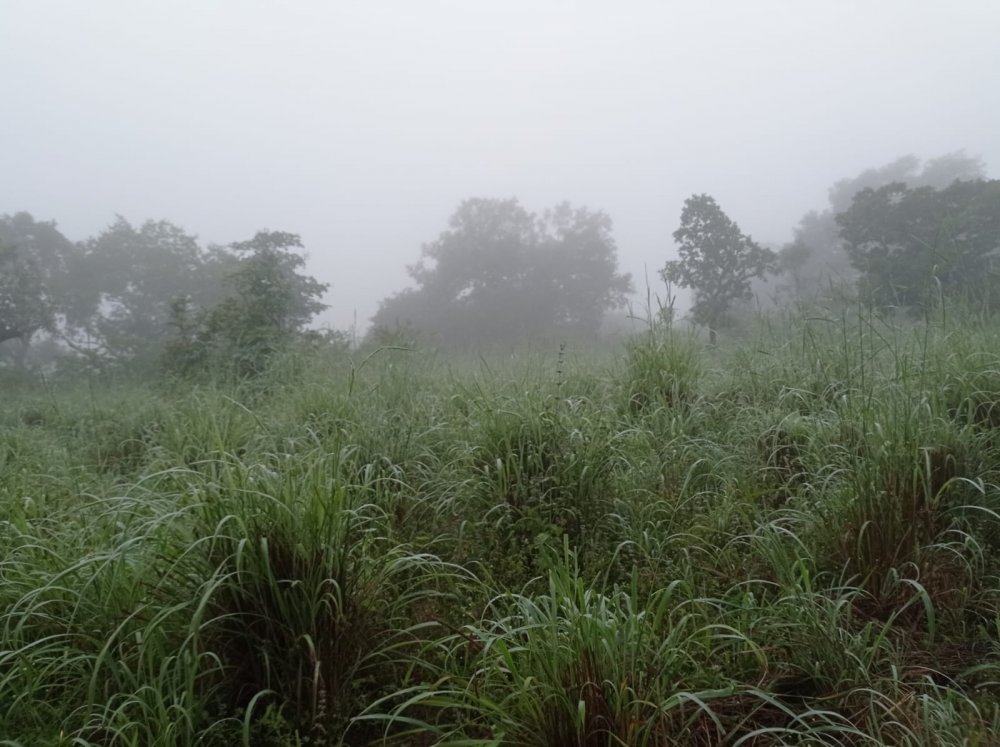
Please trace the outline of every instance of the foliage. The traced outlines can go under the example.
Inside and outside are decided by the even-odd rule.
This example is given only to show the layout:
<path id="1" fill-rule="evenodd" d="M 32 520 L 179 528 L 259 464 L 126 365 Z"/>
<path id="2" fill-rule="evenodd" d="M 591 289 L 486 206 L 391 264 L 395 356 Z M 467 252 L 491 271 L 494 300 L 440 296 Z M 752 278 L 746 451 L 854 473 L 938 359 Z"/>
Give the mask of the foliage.
<path id="1" fill-rule="evenodd" d="M 18 338 L 26 346 L 36 331 L 53 328 L 59 315 L 69 313 L 68 303 L 69 264 L 72 260 L 74 247 L 59 231 L 54 223 L 36 221 L 29 213 L 0 216 L 0 342 Z"/>
<path id="2" fill-rule="evenodd" d="M 0 218 L 0 341 L 19 339 L 26 345 L 35 333 L 44 329 L 59 339 L 63 355 L 70 349 L 91 364 L 150 362 L 164 352 L 170 368 L 184 370 L 198 368 L 208 361 L 238 358 L 237 369 L 255 369 L 269 354 L 297 335 L 323 306 L 319 299 L 328 286 L 300 272 L 304 264 L 298 235 L 263 231 L 251 239 L 224 247 L 201 248 L 194 236 L 168 221 L 147 221 L 136 227 L 121 216 L 98 235 L 76 245 L 66 239 L 53 223 L 37 222 L 27 212 Z"/>
<path id="3" fill-rule="evenodd" d="M 36 262 L 16 247 L 0 245 L 0 343 L 16 338 L 26 345 L 34 333 L 40 329 L 51 327 L 54 321 L 53 308 L 48 298 L 41 273 Z"/>
<path id="4" fill-rule="evenodd" d="M 921 162 L 915 155 L 906 155 L 881 166 L 865 170 L 853 177 L 840 180 L 829 189 L 827 208 L 806 213 L 795 227 L 793 241 L 784 246 L 779 254 L 779 262 L 789 280 L 782 289 L 797 301 L 826 297 L 844 290 L 856 279 L 856 273 L 843 246 L 835 216 L 849 209 L 856 194 L 868 188 L 875 190 L 895 182 L 902 182 L 913 188 L 927 186 L 942 190 L 956 180 L 977 180 L 985 177 L 985 166 L 981 159 L 956 152 Z"/>
<path id="5" fill-rule="evenodd" d="M 775 254 L 759 245 L 740 231 L 739 226 L 726 215 L 710 195 L 694 195 L 686 200 L 681 215 L 681 226 L 672 234 L 679 247 L 680 259 L 667 262 L 661 272 L 664 282 L 695 289 L 695 302 L 691 311 L 695 320 L 708 326 L 713 344 L 718 326 L 724 323 L 726 314 L 734 302 L 752 298 L 751 281 L 777 269 Z"/>
<path id="6" fill-rule="evenodd" d="M 230 260 L 217 250 L 203 251 L 194 237 L 168 221 L 147 221 L 137 228 L 120 216 L 99 235 L 84 242 L 75 269 L 77 293 L 89 295 L 90 316 L 81 324 L 94 347 L 114 358 L 131 358 L 150 350 L 157 351 L 169 336 L 171 305 L 177 297 L 187 297 L 200 305 L 207 305 L 222 295 L 222 278 Z"/>
<path id="7" fill-rule="evenodd" d="M 972 181 L 984 178 L 986 174 L 985 165 L 981 158 L 966 155 L 961 151 L 932 158 L 924 162 L 912 154 L 901 157 L 882 166 L 865 170 L 855 177 L 838 181 L 829 190 L 830 208 L 835 215 L 849 209 L 857 193 L 867 189 L 875 189 L 897 182 L 903 182 L 912 188 L 929 187 L 941 190 L 956 181 Z"/>
<path id="8" fill-rule="evenodd" d="M 242 257 L 236 269 L 227 279 L 232 294 L 223 305 L 230 316 L 239 318 L 239 322 L 231 321 L 227 323 L 248 334 L 289 335 L 302 330 L 311 319 L 326 307 L 319 299 L 329 286 L 299 272 L 305 264 L 305 258 L 294 250 L 303 248 L 298 235 L 284 232 L 259 231 L 252 239 L 231 244 L 230 248 Z"/>
<path id="9" fill-rule="evenodd" d="M 562 203 L 539 217 L 525 210 L 516 200 L 468 199 L 460 205 L 449 221 L 449 228 L 434 241 L 423 246 L 421 260 L 408 271 L 417 285 L 384 301 L 372 321 L 377 334 L 408 327 L 454 345 L 501 343 L 554 334 L 595 335 L 606 310 L 622 306 L 631 281 L 617 271 L 617 248 L 611 233 L 611 220 L 606 214 Z"/>
<path id="10" fill-rule="evenodd" d="M 997 282 L 996 252 L 1000 244 L 1000 180 L 967 182 L 957 181 L 940 191 L 929 187 L 909 188 L 903 183 L 894 183 L 875 189 L 866 189 L 856 195 L 850 208 L 837 216 L 845 246 L 852 263 L 861 275 L 864 298 L 881 307 L 899 306 L 916 311 L 928 309 L 940 292 L 950 296 L 961 295 L 976 305 L 987 302 Z"/>
<path id="11" fill-rule="evenodd" d="M 231 270 L 223 280 L 228 294 L 217 304 L 198 308 L 189 296 L 178 297 L 171 303 L 171 322 L 176 334 L 168 347 L 166 361 L 169 367 L 181 371 L 189 371 L 207 364 L 233 360 L 238 375 L 258 373 L 271 356 L 303 332 L 306 324 L 326 306 L 319 299 L 329 286 L 299 272 L 305 263 L 305 258 L 293 250 L 302 248 L 300 238 L 292 233 L 260 231 L 252 239 L 229 245 L 236 254 L 230 259 Z"/>

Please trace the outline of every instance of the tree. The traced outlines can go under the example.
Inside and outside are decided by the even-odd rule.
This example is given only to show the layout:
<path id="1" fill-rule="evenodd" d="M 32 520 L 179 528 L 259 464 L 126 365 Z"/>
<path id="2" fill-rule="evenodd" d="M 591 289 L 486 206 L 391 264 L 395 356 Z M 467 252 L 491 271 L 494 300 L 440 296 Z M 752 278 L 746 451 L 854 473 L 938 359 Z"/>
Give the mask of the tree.
<path id="1" fill-rule="evenodd" d="M 735 301 L 749 301 L 752 297 L 751 280 L 777 270 L 777 257 L 773 251 L 763 248 L 741 232 L 738 225 L 727 216 L 712 197 L 706 194 L 692 196 L 686 200 L 682 212 L 680 226 L 672 236 L 679 245 L 679 260 L 668 261 L 660 273 L 666 282 L 695 290 L 695 301 L 692 311 L 695 320 L 708 326 L 711 344 L 715 344 L 717 327 L 724 322 L 727 313 Z"/>
<path id="2" fill-rule="evenodd" d="M 877 189 L 893 183 L 904 183 L 910 187 L 930 186 L 941 190 L 957 180 L 977 180 L 985 177 L 985 166 L 981 158 L 965 155 L 961 150 L 922 162 L 916 155 L 903 156 L 881 166 L 865 170 L 853 177 L 838 181 L 828 190 L 828 208 L 811 211 L 804 215 L 794 230 L 794 240 L 781 249 L 780 265 L 789 272 L 791 284 L 784 289 L 797 299 L 813 298 L 823 295 L 831 288 L 847 288 L 856 280 L 857 274 L 843 246 L 835 216 L 849 209 L 856 194 L 867 188 Z"/>
<path id="3" fill-rule="evenodd" d="M 560 204 L 539 217 L 523 208 L 516 199 L 476 199 L 464 200 L 449 220 L 449 228 L 434 241 L 423 246 L 420 261 L 407 269 L 417 286 L 384 300 L 373 320 L 375 334 L 404 326 L 455 345 L 504 343 L 536 336 L 597 334 L 603 312 L 623 305 L 631 285 L 629 276 L 617 272 L 617 251 L 610 218 L 602 212 Z"/>
<path id="4" fill-rule="evenodd" d="M 829 189 L 829 202 L 833 214 L 844 212 L 851 206 L 854 196 L 865 189 L 876 189 L 891 184 L 900 182 L 914 188 L 926 186 L 941 189 L 958 180 L 977 180 L 985 177 L 985 164 L 980 157 L 966 155 L 961 150 L 921 162 L 914 154 L 905 155 L 879 167 L 868 169 L 854 177 L 838 181 Z"/>
<path id="5" fill-rule="evenodd" d="M 306 259 L 295 251 L 302 248 L 300 237 L 293 233 L 260 231 L 251 240 L 230 244 L 233 262 L 225 281 L 227 296 L 217 304 L 197 309 L 188 297 L 175 299 L 172 305 L 171 322 L 176 334 L 168 350 L 168 360 L 181 369 L 190 368 L 218 358 L 235 360 L 239 374 L 257 373 L 272 353 L 300 334 L 317 313 L 326 308 L 320 299 L 329 286 L 301 273 Z"/>
<path id="6" fill-rule="evenodd" d="M 232 293 L 222 306 L 233 309 L 238 320 L 234 322 L 234 331 L 240 336 L 283 338 L 302 331 L 314 316 L 326 308 L 320 299 L 329 286 L 299 272 L 305 264 L 305 258 L 293 250 L 304 248 L 298 235 L 285 232 L 260 231 L 250 240 L 231 244 L 230 248 L 240 256 L 235 270 L 225 279 Z"/>
<path id="7" fill-rule="evenodd" d="M 194 236 L 168 221 L 147 221 L 136 227 L 120 216 L 107 229 L 82 244 L 82 251 L 74 264 L 75 287 L 82 309 L 90 309 L 91 313 L 79 326 L 108 355 L 118 358 L 131 358 L 145 351 L 157 351 L 168 337 L 172 302 L 179 297 L 188 297 L 194 306 L 203 307 L 217 303 L 224 296 L 223 277 L 233 264 L 233 258 L 216 249 L 202 250 Z"/>
<path id="8" fill-rule="evenodd" d="M 76 247 L 61 234 L 54 223 L 36 221 L 29 213 L 22 213 L 0 216 L 0 344 L 8 340 L 20 340 L 24 352 L 33 336 L 43 330 L 53 331 L 61 318 L 70 313 L 70 266 Z"/>
<path id="9" fill-rule="evenodd" d="M 860 276 L 862 292 L 866 300 L 879 307 L 900 306 L 912 311 L 927 310 L 939 292 L 948 295 L 960 295 L 974 302 L 986 302 L 997 281 L 997 266 L 1000 249 L 1000 181 L 954 181 L 941 191 L 928 186 L 912 188 L 900 182 L 863 190 L 854 197 L 851 207 L 836 217 L 847 253 Z"/>
<path id="10" fill-rule="evenodd" d="M 15 245 L 0 245 L 0 343 L 16 339 L 26 346 L 32 335 L 40 329 L 52 327 L 54 319 L 53 306 L 48 296 L 43 277 L 36 261 Z"/>
<path id="11" fill-rule="evenodd" d="M 632 289 L 630 275 L 617 272 L 617 247 L 611 233 L 612 222 L 608 214 L 573 207 L 565 201 L 543 215 L 543 247 L 536 270 L 547 285 L 542 290 L 552 302 L 551 313 L 556 325 L 572 328 L 584 334 L 597 334 L 606 311 L 624 306 L 627 295 Z"/>

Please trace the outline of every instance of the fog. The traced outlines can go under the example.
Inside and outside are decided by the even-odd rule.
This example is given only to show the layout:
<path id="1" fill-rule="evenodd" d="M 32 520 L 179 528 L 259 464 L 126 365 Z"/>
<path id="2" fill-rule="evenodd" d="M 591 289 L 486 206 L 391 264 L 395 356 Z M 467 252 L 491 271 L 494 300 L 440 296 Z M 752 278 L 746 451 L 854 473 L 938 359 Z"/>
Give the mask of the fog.
<path id="1" fill-rule="evenodd" d="M 928 158 L 962 149 L 983 159 L 994 177 L 1000 164 L 999 4 L 992 2 L 632 2 L 616 7 L 604 2 L 236 2 L 49 2 L 6 0 L 0 8 L 0 136 L 3 146 L 0 212 L 30 211 L 39 220 L 56 219 L 65 235 L 78 240 L 99 232 L 121 214 L 131 221 L 167 218 L 211 243 L 246 239 L 261 227 L 299 233 L 309 253 L 309 272 L 331 284 L 323 324 L 364 328 L 381 300 L 410 284 L 406 271 L 465 197 L 515 197 L 537 212 L 564 200 L 608 212 L 613 219 L 622 270 L 633 274 L 640 289 L 674 254 L 672 235 L 685 197 L 707 191 L 755 240 L 786 242 L 802 213 L 825 206 L 827 189 L 836 181 L 908 153 Z"/>

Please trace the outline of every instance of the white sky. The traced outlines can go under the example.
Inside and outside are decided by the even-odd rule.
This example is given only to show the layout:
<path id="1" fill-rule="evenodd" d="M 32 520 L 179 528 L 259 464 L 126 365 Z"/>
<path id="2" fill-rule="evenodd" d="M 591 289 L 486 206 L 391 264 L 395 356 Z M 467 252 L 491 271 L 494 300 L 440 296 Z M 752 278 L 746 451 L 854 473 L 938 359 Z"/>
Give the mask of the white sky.
<path id="1" fill-rule="evenodd" d="M 759 241 L 782 242 L 805 210 L 823 207 L 832 182 L 909 153 L 927 158 L 962 149 L 984 158 L 994 177 L 1000 168 L 1000 3 L 995 0 L 847 0 L 600 2 L 557 0 L 262 1 L 242 0 L 1 0 L 0 5 L 0 213 L 28 210 L 39 219 L 55 219 L 72 240 L 97 233 L 120 213 L 131 221 L 167 218 L 212 243 L 247 239 L 260 228 L 298 232 L 310 253 L 310 272 L 332 285 L 324 321 L 339 327 L 366 324 L 380 299 L 408 285 L 406 270 L 464 197 L 515 197 L 536 212 L 564 200 L 607 211 L 614 218 L 621 264 L 641 284 L 670 258 L 683 199 L 695 192 L 710 192 L 728 214 Z"/>

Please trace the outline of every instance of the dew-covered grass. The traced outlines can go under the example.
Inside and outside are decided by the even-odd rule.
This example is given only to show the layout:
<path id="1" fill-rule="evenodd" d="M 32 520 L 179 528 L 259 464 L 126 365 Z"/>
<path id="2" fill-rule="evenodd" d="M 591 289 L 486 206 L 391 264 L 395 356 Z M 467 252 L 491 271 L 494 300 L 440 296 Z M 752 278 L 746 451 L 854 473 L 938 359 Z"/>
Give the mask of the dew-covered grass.
<path id="1" fill-rule="evenodd" d="M 0 745 L 200 745 L 996 745 L 1000 722 L 1000 325 L 966 314 L 910 322 L 854 312 L 762 321 L 752 333 L 710 349 L 689 334 L 653 327 L 610 350 L 559 349 L 467 356 L 414 349 L 295 353 L 252 382 L 123 382 L 6 378 L 0 412 Z"/>

